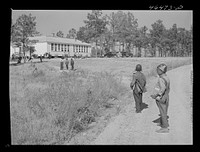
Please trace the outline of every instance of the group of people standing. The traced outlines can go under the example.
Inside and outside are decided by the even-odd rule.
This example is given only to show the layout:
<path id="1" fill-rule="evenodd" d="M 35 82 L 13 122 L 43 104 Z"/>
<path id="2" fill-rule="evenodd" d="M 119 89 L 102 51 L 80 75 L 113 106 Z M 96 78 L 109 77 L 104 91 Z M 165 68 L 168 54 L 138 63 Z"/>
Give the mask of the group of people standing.
<path id="1" fill-rule="evenodd" d="M 169 131 L 168 127 L 169 127 L 167 112 L 168 111 L 169 101 L 170 81 L 166 74 L 167 70 L 167 66 L 164 64 L 160 64 L 157 68 L 158 80 L 155 86 L 155 88 L 153 93 L 151 96 L 155 101 L 160 113 L 159 116 L 158 123 L 157 125 L 161 127 L 159 130 L 156 130 L 157 133 L 168 133 Z M 140 64 L 136 64 L 135 72 L 133 74 L 132 82 L 131 80 L 130 86 L 133 91 L 134 100 L 135 100 L 136 113 L 141 113 L 142 109 L 142 97 L 143 93 L 147 92 L 146 87 L 146 80 L 145 75 L 140 71 L 142 71 L 142 67 Z"/>
<path id="2" fill-rule="evenodd" d="M 67 71 L 69 68 L 69 62 L 71 66 L 71 70 L 74 70 L 74 59 L 71 57 L 69 60 L 67 56 L 66 57 L 62 56 L 60 62 L 60 70 L 63 70 L 64 68 L 64 64 L 65 64 Z"/>

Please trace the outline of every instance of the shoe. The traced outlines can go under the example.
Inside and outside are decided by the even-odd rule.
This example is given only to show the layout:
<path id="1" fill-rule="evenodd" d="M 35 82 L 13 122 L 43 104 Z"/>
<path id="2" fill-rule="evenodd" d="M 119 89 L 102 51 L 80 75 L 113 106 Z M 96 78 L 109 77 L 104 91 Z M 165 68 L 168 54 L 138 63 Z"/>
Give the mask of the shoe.
<path id="1" fill-rule="evenodd" d="M 169 133 L 169 129 L 167 128 L 162 128 L 158 130 L 155 131 L 158 133 Z"/>

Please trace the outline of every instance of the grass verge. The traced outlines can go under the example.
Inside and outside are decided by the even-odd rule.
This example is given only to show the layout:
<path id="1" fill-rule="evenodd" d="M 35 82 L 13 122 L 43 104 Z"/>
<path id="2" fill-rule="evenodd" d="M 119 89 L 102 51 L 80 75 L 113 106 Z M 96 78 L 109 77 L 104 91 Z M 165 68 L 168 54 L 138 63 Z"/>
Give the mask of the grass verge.
<path id="1" fill-rule="evenodd" d="M 74 135 L 82 131 L 86 130 L 89 124 L 95 121 L 99 114 L 99 109 L 103 106 L 109 106 L 108 100 L 112 99 L 116 99 L 127 91 L 120 82 L 114 78 L 112 74 L 105 72 L 90 73 L 86 71 L 80 70 L 72 72 L 64 72 L 59 75 L 52 77 L 48 77 L 50 71 L 42 69 L 42 65 L 37 67 L 25 65 L 22 71 L 19 72 L 19 68 L 16 74 L 12 73 L 12 81 L 10 85 L 11 90 L 10 91 L 11 112 L 12 136 L 12 144 L 59 144 L 65 141 L 69 141 Z"/>

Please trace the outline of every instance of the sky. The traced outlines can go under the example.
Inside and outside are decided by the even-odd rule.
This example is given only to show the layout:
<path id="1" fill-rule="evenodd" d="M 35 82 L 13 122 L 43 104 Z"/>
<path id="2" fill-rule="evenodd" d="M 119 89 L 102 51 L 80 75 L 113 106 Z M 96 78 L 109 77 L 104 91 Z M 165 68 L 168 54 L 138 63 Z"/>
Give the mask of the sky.
<path id="1" fill-rule="evenodd" d="M 27 14 L 27 15 L 31 12 L 32 16 L 36 16 L 36 20 L 37 24 L 36 27 L 37 31 L 41 33 L 43 35 L 52 35 L 52 33 L 57 33 L 60 29 L 64 34 L 65 37 L 71 28 L 75 28 L 78 31 L 80 27 L 85 25 L 83 21 L 88 19 L 87 18 L 87 14 L 92 12 L 92 10 L 12 10 L 12 14 L 11 17 L 14 23 L 18 17 L 23 14 Z M 138 10 L 140 11 L 128 10 L 121 10 L 125 13 L 129 11 L 129 12 L 133 13 L 134 17 L 138 19 L 138 26 L 140 27 L 145 26 L 149 29 L 151 29 L 151 25 L 159 19 L 161 19 L 162 20 L 164 25 L 167 29 L 171 28 L 173 24 L 177 24 L 177 27 L 181 27 L 187 29 L 188 31 L 193 23 L 193 12 L 191 11 L 146 11 Z M 117 12 L 117 10 L 102 10 L 103 14 L 103 15 L 108 14 L 108 15 L 112 12 Z"/>

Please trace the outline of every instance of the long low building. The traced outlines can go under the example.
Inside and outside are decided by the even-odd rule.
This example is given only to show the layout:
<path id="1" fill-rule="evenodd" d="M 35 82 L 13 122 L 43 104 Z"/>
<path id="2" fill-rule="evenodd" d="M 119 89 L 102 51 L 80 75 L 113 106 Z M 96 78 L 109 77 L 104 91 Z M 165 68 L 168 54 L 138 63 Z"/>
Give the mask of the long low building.
<path id="1" fill-rule="evenodd" d="M 29 37 L 30 40 L 35 40 L 38 42 L 33 45 L 34 46 L 36 51 L 35 50 L 34 54 L 41 55 L 48 53 L 52 56 L 60 56 L 65 55 L 72 56 L 76 55 L 77 56 L 91 56 L 91 44 L 86 43 L 75 39 L 62 38 L 58 37 L 44 36 L 38 36 L 36 37 Z"/>

